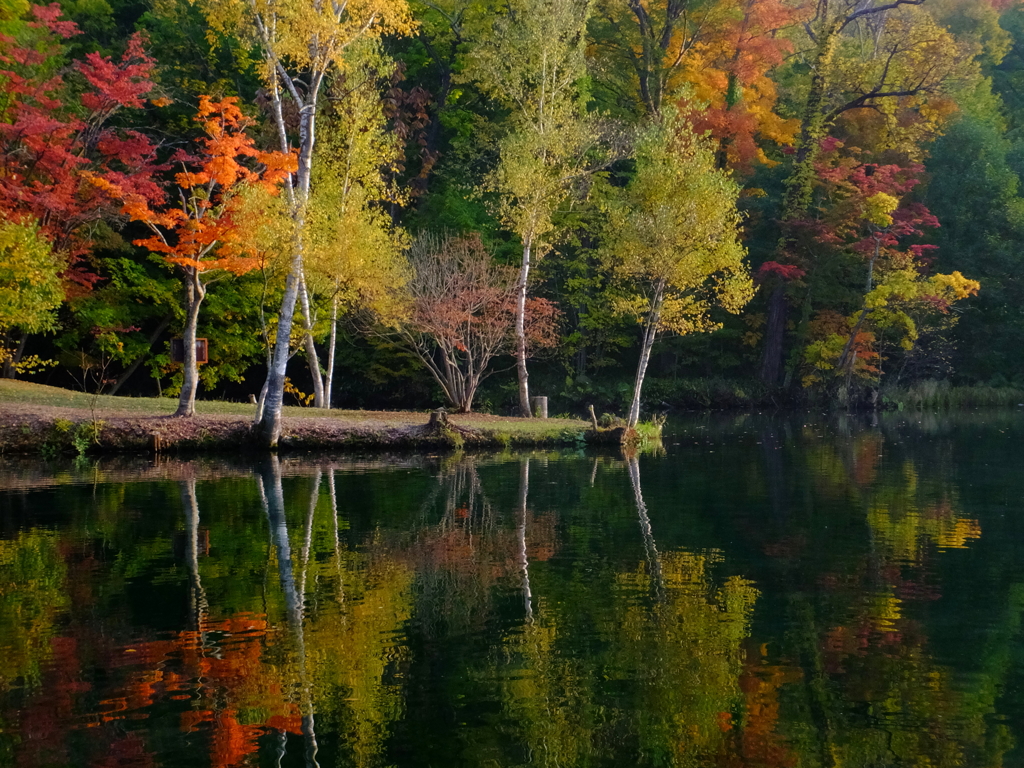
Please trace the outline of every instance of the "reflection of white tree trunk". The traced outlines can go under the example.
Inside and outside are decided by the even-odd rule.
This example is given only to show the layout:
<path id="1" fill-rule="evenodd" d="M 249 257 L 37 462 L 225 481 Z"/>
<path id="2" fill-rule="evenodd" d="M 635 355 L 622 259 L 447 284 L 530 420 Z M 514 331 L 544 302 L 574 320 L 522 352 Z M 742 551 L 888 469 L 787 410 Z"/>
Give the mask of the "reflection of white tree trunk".
<path id="1" fill-rule="evenodd" d="M 521 574 L 521 580 L 526 618 L 529 623 L 533 621 L 532 595 L 529 576 L 526 537 L 526 527 L 527 505 L 529 482 L 529 458 L 523 458 L 520 467 L 520 492 L 516 515 L 517 553 L 517 561 Z"/>
<path id="2" fill-rule="evenodd" d="M 301 562 L 300 579 L 298 590 L 300 596 L 304 596 L 306 588 L 306 580 L 308 569 L 309 557 L 312 543 L 313 525 L 322 479 L 322 472 L 318 469 L 315 475 L 314 484 L 310 499 L 305 525 L 304 543 L 301 552 Z"/>
<path id="3" fill-rule="evenodd" d="M 294 637 L 300 678 L 302 723 L 301 727 L 305 740 L 307 766 L 319 767 L 316 758 L 318 747 L 316 739 L 311 687 L 307 676 L 304 628 L 304 612 L 303 597 L 296 585 L 292 561 L 283 494 L 280 465 L 277 456 L 272 456 L 263 468 L 262 477 L 258 477 L 260 491 L 270 530 L 271 541 L 276 550 L 280 583 L 283 590 L 288 621 Z M 320 485 L 320 477 L 318 473 L 307 517 L 304 551 L 307 559 L 312 529 L 312 520 Z M 305 582 L 305 562 L 300 578 Z"/>
<path id="4" fill-rule="evenodd" d="M 665 595 L 665 590 L 660 558 L 653 535 L 652 527 L 642 493 L 638 459 L 635 455 L 627 458 L 627 466 L 635 498 L 636 505 L 649 568 L 652 580 L 656 586 L 658 598 L 663 599 Z"/>
<path id="5" fill-rule="evenodd" d="M 331 508 L 331 521 L 335 560 L 335 566 L 337 578 L 337 597 L 340 604 L 344 604 L 345 599 L 344 586 L 344 578 L 341 554 L 341 546 L 339 532 L 337 498 L 335 484 L 335 471 L 332 467 L 328 476 L 328 483 Z"/>
<path id="6" fill-rule="evenodd" d="M 199 545 L 199 511 L 196 494 L 196 481 L 194 477 L 181 482 L 181 496 L 186 518 L 187 540 L 187 556 L 191 580 L 190 613 L 191 624 L 199 634 L 201 641 L 205 638 L 205 625 L 208 612 L 208 603 L 201 580 L 198 561 Z"/>

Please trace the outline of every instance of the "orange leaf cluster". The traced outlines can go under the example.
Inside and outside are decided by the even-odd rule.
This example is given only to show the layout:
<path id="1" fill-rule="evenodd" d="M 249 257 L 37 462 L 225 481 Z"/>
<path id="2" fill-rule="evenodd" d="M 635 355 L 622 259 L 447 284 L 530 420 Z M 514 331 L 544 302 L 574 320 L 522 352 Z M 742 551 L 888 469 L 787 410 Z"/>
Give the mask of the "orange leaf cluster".
<path id="1" fill-rule="evenodd" d="M 296 154 L 259 151 L 245 131 L 249 123 L 239 108 L 237 98 L 231 97 L 218 101 L 202 95 L 196 119 L 205 135 L 197 141 L 196 153 L 179 152 L 172 159 L 181 169 L 173 178 L 178 191 L 176 204 L 156 209 L 141 195 L 125 195 L 122 212 L 133 220 L 145 223 L 153 232 L 152 236 L 134 241 L 192 274 L 220 270 L 240 275 L 258 266 L 260 261 L 254 245 L 236 219 L 240 201 L 239 193 L 246 186 L 260 187 L 275 194 L 297 167 Z"/>
<path id="2" fill-rule="evenodd" d="M 800 21 L 801 10 L 779 0 L 741 0 L 738 8 L 735 0 L 721 3 L 717 13 L 711 13 L 702 35 L 694 41 L 681 67 L 680 77 L 693 88 L 692 106 L 684 102 L 683 109 L 691 112 L 695 128 L 720 141 L 729 166 L 746 167 L 755 161 L 768 163 L 768 159 L 758 142 L 766 140 L 782 145 L 794 144 L 798 121 L 782 119 L 775 111 L 777 88 L 769 73 L 783 62 L 785 56 L 792 51 L 792 43 L 777 32 Z"/>

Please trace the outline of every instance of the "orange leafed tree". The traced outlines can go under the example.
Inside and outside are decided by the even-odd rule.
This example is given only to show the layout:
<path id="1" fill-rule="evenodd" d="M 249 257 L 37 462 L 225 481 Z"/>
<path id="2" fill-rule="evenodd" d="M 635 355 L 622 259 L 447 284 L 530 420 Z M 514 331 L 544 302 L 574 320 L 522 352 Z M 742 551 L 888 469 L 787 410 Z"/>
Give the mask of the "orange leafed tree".
<path id="1" fill-rule="evenodd" d="M 171 161 L 181 169 L 174 177 L 174 201 L 156 208 L 140 195 L 124 195 L 123 212 L 134 221 L 143 222 L 154 233 L 149 237 L 135 241 L 179 268 L 185 286 L 186 316 L 184 331 L 184 377 L 176 416 L 192 416 L 198 384 L 196 337 L 199 311 L 211 280 L 231 274 L 242 275 L 260 264 L 258 247 L 241 224 L 242 193 L 247 187 L 260 188 L 275 195 L 289 174 L 297 169 L 295 154 L 259 151 L 245 131 L 248 123 L 233 96 L 217 102 L 202 95 L 196 119 L 206 135 L 197 140 L 195 152 L 178 151 Z"/>
<path id="2" fill-rule="evenodd" d="M 799 124 L 796 120 L 783 118 L 776 112 L 777 88 L 771 74 L 794 49 L 788 37 L 780 32 L 803 21 L 809 10 L 807 5 L 776 0 L 728 0 L 720 14 L 710 14 L 702 34 L 679 64 L 679 79 L 691 86 L 692 120 L 697 131 L 708 131 L 719 144 L 719 167 L 747 167 L 754 161 L 769 162 L 761 145 L 765 141 L 787 146 L 794 143 Z"/>

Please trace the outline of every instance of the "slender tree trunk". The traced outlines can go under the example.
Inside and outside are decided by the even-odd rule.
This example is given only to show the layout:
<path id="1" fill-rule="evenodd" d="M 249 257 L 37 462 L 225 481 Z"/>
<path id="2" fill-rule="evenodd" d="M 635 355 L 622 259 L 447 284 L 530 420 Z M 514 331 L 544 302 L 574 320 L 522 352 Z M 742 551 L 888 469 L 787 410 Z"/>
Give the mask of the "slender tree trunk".
<path id="1" fill-rule="evenodd" d="M 271 456 L 261 471 L 259 486 L 270 529 L 271 541 L 276 550 L 279 577 L 284 595 L 287 618 L 294 639 L 299 675 L 298 686 L 300 693 L 301 728 L 305 741 L 307 766 L 316 766 L 317 743 L 310 685 L 307 674 L 307 659 L 305 646 L 303 594 L 297 586 L 294 573 L 286 518 L 280 466 L 276 456 Z M 319 493 L 319 477 L 313 493 Z M 311 510 L 315 508 L 315 497 L 311 502 Z M 304 572 L 299 577 L 304 580 Z"/>
<path id="2" fill-rule="evenodd" d="M 197 501 L 195 477 L 191 477 L 181 483 L 181 497 L 186 519 L 187 537 L 187 554 L 192 581 L 192 598 L 190 602 L 190 613 L 192 617 L 192 623 L 198 633 L 203 633 L 206 618 L 208 611 L 208 603 L 205 591 L 201 583 L 198 560 L 199 546 L 199 530 L 200 514 Z"/>
<path id="3" fill-rule="evenodd" d="M 130 378 L 138 369 L 146 359 L 153 348 L 167 328 L 173 318 L 173 314 L 168 314 L 162 319 L 160 323 L 150 336 L 148 340 L 148 347 L 147 351 L 137 357 L 121 375 L 120 375 L 111 388 L 106 394 L 113 396 L 116 395 L 119 390 Z"/>
<path id="4" fill-rule="evenodd" d="M 199 310 L 205 294 L 205 290 L 197 276 L 193 276 L 189 283 L 187 291 L 187 313 L 183 336 L 184 357 L 183 370 L 183 382 L 179 398 L 179 404 L 174 416 L 179 417 L 192 417 L 195 413 L 195 401 L 199 383 L 198 367 L 196 352 L 196 339 Z"/>
<path id="5" fill-rule="evenodd" d="M 313 337 L 313 319 L 307 286 L 304 277 L 301 282 L 299 296 L 300 304 L 303 315 L 303 325 L 305 330 L 304 345 L 307 357 L 307 361 L 314 388 L 314 408 L 325 408 L 324 399 L 324 385 L 322 373 L 320 369 L 318 355 Z"/>
<path id="6" fill-rule="evenodd" d="M 276 448 L 281 435 L 283 398 L 287 364 L 290 357 L 290 341 L 296 301 L 303 283 L 304 259 L 302 236 L 305 223 L 305 207 L 308 202 L 313 154 L 315 143 L 315 119 L 318 91 L 324 72 L 312 73 L 308 97 L 295 103 L 299 110 L 299 140 L 298 169 L 290 188 L 297 234 L 290 268 L 285 285 L 272 359 L 266 383 L 266 395 L 259 413 L 258 430 L 262 441 L 267 447 Z M 289 147 L 289 140 L 281 109 L 281 93 L 276 84 L 271 90 L 275 118 L 282 146 Z M 272 58 L 271 65 L 282 70 L 281 77 L 286 78 L 287 74 Z"/>
<path id="7" fill-rule="evenodd" d="M 329 493 L 331 508 L 331 529 L 334 548 L 335 566 L 338 581 L 337 588 L 337 596 L 339 605 L 345 603 L 344 580 L 344 573 L 342 565 L 340 537 L 339 533 L 337 496 L 335 482 L 335 470 L 332 466 L 328 475 Z"/>
<path id="8" fill-rule="evenodd" d="M 337 294 L 332 300 L 330 327 L 330 331 L 326 377 L 324 387 L 324 408 L 329 409 L 332 407 L 332 402 L 333 382 L 336 356 L 338 301 Z"/>
<path id="9" fill-rule="evenodd" d="M 532 243 L 532 238 L 527 238 L 523 248 L 521 268 L 517 284 L 515 326 L 516 348 L 516 362 L 518 378 L 519 402 L 521 415 L 528 418 L 532 416 L 529 394 L 527 363 L 527 343 L 525 329 L 526 302 Z"/>
<path id="10" fill-rule="evenodd" d="M 640 477 L 638 457 L 634 454 L 627 459 L 627 467 L 635 499 L 640 526 L 650 573 L 659 600 L 665 600 L 665 587 L 662 566 L 653 533 L 645 502 L 643 498 Z"/>
<path id="11" fill-rule="evenodd" d="M 281 423 L 284 387 L 287 365 L 290 355 L 290 338 L 293 315 L 298 294 L 298 280 L 294 269 L 286 278 L 285 288 L 272 358 L 265 387 L 266 393 L 263 398 L 258 427 L 263 443 L 272 448 L 276 447 L 281 435 Z M 301 260 L 301 253 L 295 257 Z"/>
<path id="12" fill-rule="evenodd" d="M 627 420 L 627 426 L 631 429 L 635 428 L 639 419 L 642 387 L 649 362 L 652 348 L 655 340 L 660 320 L 665 288 L 665 281 L 661 280 L 655 287 L 655 291 L 644 329 L 641 353 L 635 378 L 633 396 Z"/>

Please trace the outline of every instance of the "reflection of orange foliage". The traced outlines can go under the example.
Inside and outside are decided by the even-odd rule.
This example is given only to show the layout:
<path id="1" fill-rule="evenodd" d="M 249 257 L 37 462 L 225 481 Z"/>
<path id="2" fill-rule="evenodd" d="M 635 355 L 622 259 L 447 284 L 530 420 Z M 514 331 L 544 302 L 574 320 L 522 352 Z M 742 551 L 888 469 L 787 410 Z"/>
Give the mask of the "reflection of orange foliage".
<path id="1" fill-rule="evenodd" d="M 264 729 L 257 725 L 243 725 L 238 722 L 235 710 L 226 709 L 218 713 L 208 710 L 198 710 L 182 713 L 182 721 L 181 730 L 188 733 L 196 732 L 201 724 L 213 723 L 213 732 L 211 748 L 211 766 L 225 767 L 239 764 L 246 755 L 258 752 L 258 738 Z"/>
<path id="2" fill-rule="evenodd" d="M 981 538 L 981 529 L 979 521 L 975 519 L 960 518 L 949 499 L 944 500 L 923 510 L 922 516 L 928 519 L 938 521 L 939 529 L 936 538 L 939 549 L 962 549 L 967 547 L 968 541 Z"/>
<path id="3" fill-rule="evenodd" d="M 738 746 L 734 740 L 720 757 L 718 764 L 722 768 L 737 768 L 754 765 L 776 768 L 789 768 L 798 764 L 798 755 L 786 744 L 784 739 L 777 731 L 780 715 L 779 692 L 783 685 L 799 681 L 803 675 L 799 668 L 759 665 L 755 653 L 749 651 L 739 682 L 740 688 L 744 696 L 745 710 L 741 725 L 735 737 L 738 741 Z M 732 726 L 728 713 L 720 713 L 719 726 L 725 732 Z"/>
<path id="4" fill-rule="evenodd" d="M 528 559 L 532 562 L 545 562 L 555 555 L 557 551 L 556 515 L 552 513 L 546 513 L 541 515 L 532 515 L 527 525 L 527 551 Z"/>
<path id="5" fill-rule="evenodd" d="M 881 454 L 882 437 L 879 433 L 868 432 L 858 438 L 854 448 L 853 467 L 853 482 L 862 487 L 869 486 L 874 483 L 876 477 L 878 461 Z"/>
<path id="6" fill-rule="evenodd" d="M 717 724 L 720 731 L 725 732 L 732 730 L 732 716 L 730 712 L 718 712 L 717 719 Z"/>
<path id="7" fill-rule="evenodd" d="M 93 693 L 93 685 L 86 682 L 75 638 L 54 638 L 53 661 L 40 694 L 30 698 L 19 715 L 23 744 L 18 751 L 19 765 L 67 764 L 65 739 L 68 729 L 97 728 L 104 735 L 114 721 L 146 719 L 152 706 L 180 701 L 217 702 L 217 709 L 191 709 L 180 713 L 180 730 L 189 733 L 210 731 L 211 766 L 237 766 L 258 749 L 258 737 L 269 730 L 301 734 L 301 716 L 295 703 L 288 701 L 285 687 L 262 658 L 265 651 L 272 644 L 273 632 L 262 615 L 239 614 L 224 620 L 202 622 L 202 632 L 184 631 L 167 638 L 105 649 L 105 666 L 118 681 L 112 686 L 95 689 L 98 706 L 85 715 L 82 694 Z M 103 758 L 91 764 L 105 768 L 130 765 L 142 768 L 152 765 L 152 754 L 145 749 L 145 730 L 136 730 L 121 739 L 103 741 Z M 238 712 L 260 713 L 260 719 L 249 723 L 240 722 Z"/>
<path id="8" fill-rule="evenodd" d="M 795 766 L 799 760 L 797 754 L 785 744 L 784 740 L 776 730 L 780 717 L 779 691 L 783 684 L 795 682 L 801 678 L 801 670 L 776 666 L 751 667 L 747 665 L 740 679 L 740 686 L 745 698 L 746 712 L 742 734 L 742 753 L 745 764 L 786 767 Z"/>

